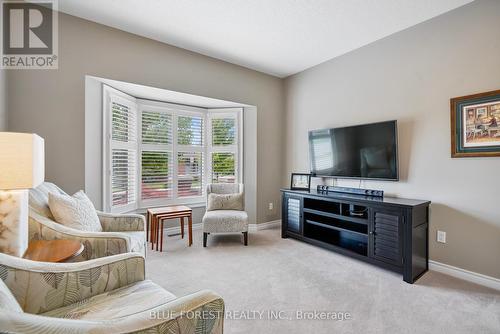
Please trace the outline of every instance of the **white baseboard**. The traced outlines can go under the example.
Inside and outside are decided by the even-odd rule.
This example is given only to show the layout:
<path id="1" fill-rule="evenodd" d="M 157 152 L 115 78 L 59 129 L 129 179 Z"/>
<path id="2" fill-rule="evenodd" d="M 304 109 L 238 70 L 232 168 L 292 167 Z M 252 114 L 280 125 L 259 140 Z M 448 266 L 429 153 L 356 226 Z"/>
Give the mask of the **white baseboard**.
<path id="1" fill-rule="evenodd" d="M 281 225 L 281 220 L 276 220 L 272 221 L 258 224 L 249 224 L 249 230 L 250 232 L 254 232 L 266 229 L 277 227 Z M 179 234 L 181 233 L 180 228 L 180 226 L 176 226 L 172 227 L 164 228 L 164 232 L 168 235 Z M 199 229 L 203 228 L 201 223 L 196 223 L 198 224 L 193 224 L 193 230 Z"/>
<path id="2" fill-rule="evenodd" d="M 266 223 L 253 224 L 249 224 L 249 231 L 252 232 L 268 229 L 273 228 L 279 226 L 281 226 L 281 220 L 273 220 L 275 221 L 264 222 Z"/>
<path id="3" fill-rule="evenodd" d="M 435 261 L 429 260 L 429 269 L 438 272 L 445 274 L 467 281 L 491 288 L 496 290 L 500 290 L 500 279 L 467 270 L 449 265 Z"/>

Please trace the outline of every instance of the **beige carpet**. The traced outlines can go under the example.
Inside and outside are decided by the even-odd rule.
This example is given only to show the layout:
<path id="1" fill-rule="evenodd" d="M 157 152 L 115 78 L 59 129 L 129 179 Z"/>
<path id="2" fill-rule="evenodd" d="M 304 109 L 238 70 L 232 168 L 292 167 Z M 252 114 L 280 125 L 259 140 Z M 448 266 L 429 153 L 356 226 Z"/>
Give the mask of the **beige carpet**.
<path id="1" fill-rule="evenodd" d="M 229 316 L 233 318 L 225 320 L 225 333 L 455 333 L 500 333 L 500 292 L 469 283 L 434 272 L 428 272 L 413 285 L 405 283 L 399 275 L 332 252 L 291 239 L 281 239 L 279 229 L 249 233 L 249 247 L 242 246 L 240 235 L 209 236 L 208 247 L 203 249 L 200 230 L 194 230 L 194 246 L 187 248 L 187 237 L 183 240 L 178 236 L 166 237 L 163 253 L 149 251 L 146 263 L 148 277 L 177 295 L 182 295 L 202 289 L 211 289 L 223 296 Z M 297 320 L 297 311 L 320 311 L 329 312 L 330 317 L 339 316 L 339 312 L 350 312 L 351 320 Z M 283 320 L 268 319 L 271 311 Z"/>

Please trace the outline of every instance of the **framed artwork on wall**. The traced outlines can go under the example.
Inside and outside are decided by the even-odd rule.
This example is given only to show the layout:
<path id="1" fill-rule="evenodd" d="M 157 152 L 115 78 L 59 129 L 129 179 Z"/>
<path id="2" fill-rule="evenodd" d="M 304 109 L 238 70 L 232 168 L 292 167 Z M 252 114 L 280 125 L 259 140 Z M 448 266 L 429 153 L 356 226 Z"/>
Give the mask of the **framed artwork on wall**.
<path id="1" fill-rule="evenodd" d="M 291 187 L 290 185 L 291 190 L 310 190 L 311 174 L 297 173 L 292 173 L 291 178 Z"/>
<path id="2" fill-rule="evenodd" d="M 453 98 L 450 100 L 451 118 L 451 154 L 452 158 L 468 157 L 489 157 L 500 156 L 500 90 L 477 94 Z"/>

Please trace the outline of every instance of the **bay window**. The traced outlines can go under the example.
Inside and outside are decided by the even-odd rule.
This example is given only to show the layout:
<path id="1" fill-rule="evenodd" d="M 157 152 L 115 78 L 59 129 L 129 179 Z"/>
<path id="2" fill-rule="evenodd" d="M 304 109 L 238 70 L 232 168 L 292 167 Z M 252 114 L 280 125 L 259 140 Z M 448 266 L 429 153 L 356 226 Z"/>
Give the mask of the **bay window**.
<path id="1" fill-rule="evenodd" d="M 228 183 L 241 182 L 242 175 L 241 160 L 242 151 L 241 128 L 242 108 L 218 109 L 208 109 L 161 102 L 137 99 L 105 85 L 103 89 L 104 131 L 103 151 L 104 156 L 103 177 L 103 187 L 104 209 L 113 212 L 125 212 L 150 207 L 177 204 L 196 204 L 204 202 L 206 183 Z"/>

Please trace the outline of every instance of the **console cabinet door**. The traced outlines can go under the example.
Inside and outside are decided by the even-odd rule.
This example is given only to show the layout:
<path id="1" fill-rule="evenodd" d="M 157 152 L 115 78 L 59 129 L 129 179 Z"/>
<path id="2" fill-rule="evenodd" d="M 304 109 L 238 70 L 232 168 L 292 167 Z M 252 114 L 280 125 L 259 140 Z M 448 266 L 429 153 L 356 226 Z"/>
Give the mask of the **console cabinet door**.
<path id="1" fill-rule="evenodd" d="M 285 223 L 283 227 L 286 231 L 292 232 L 298 234 L 302 234 L 302 218 L 303 198 L 287 194 L 284 194 L 283 199 L 283 210 L 282 214 Z"/>
<path id="2" fill-rule="evenodd" d="M 397 266 L 402 266 L 403 262 L 402 246 L 403 230 L 403 223 L 404 217 L 403 212 L 398 210 L 376 209 L 371 209 L 371 221 L 369 233 L 370 238 L 369 243 L 369 256 L 375 259 Z"/>

